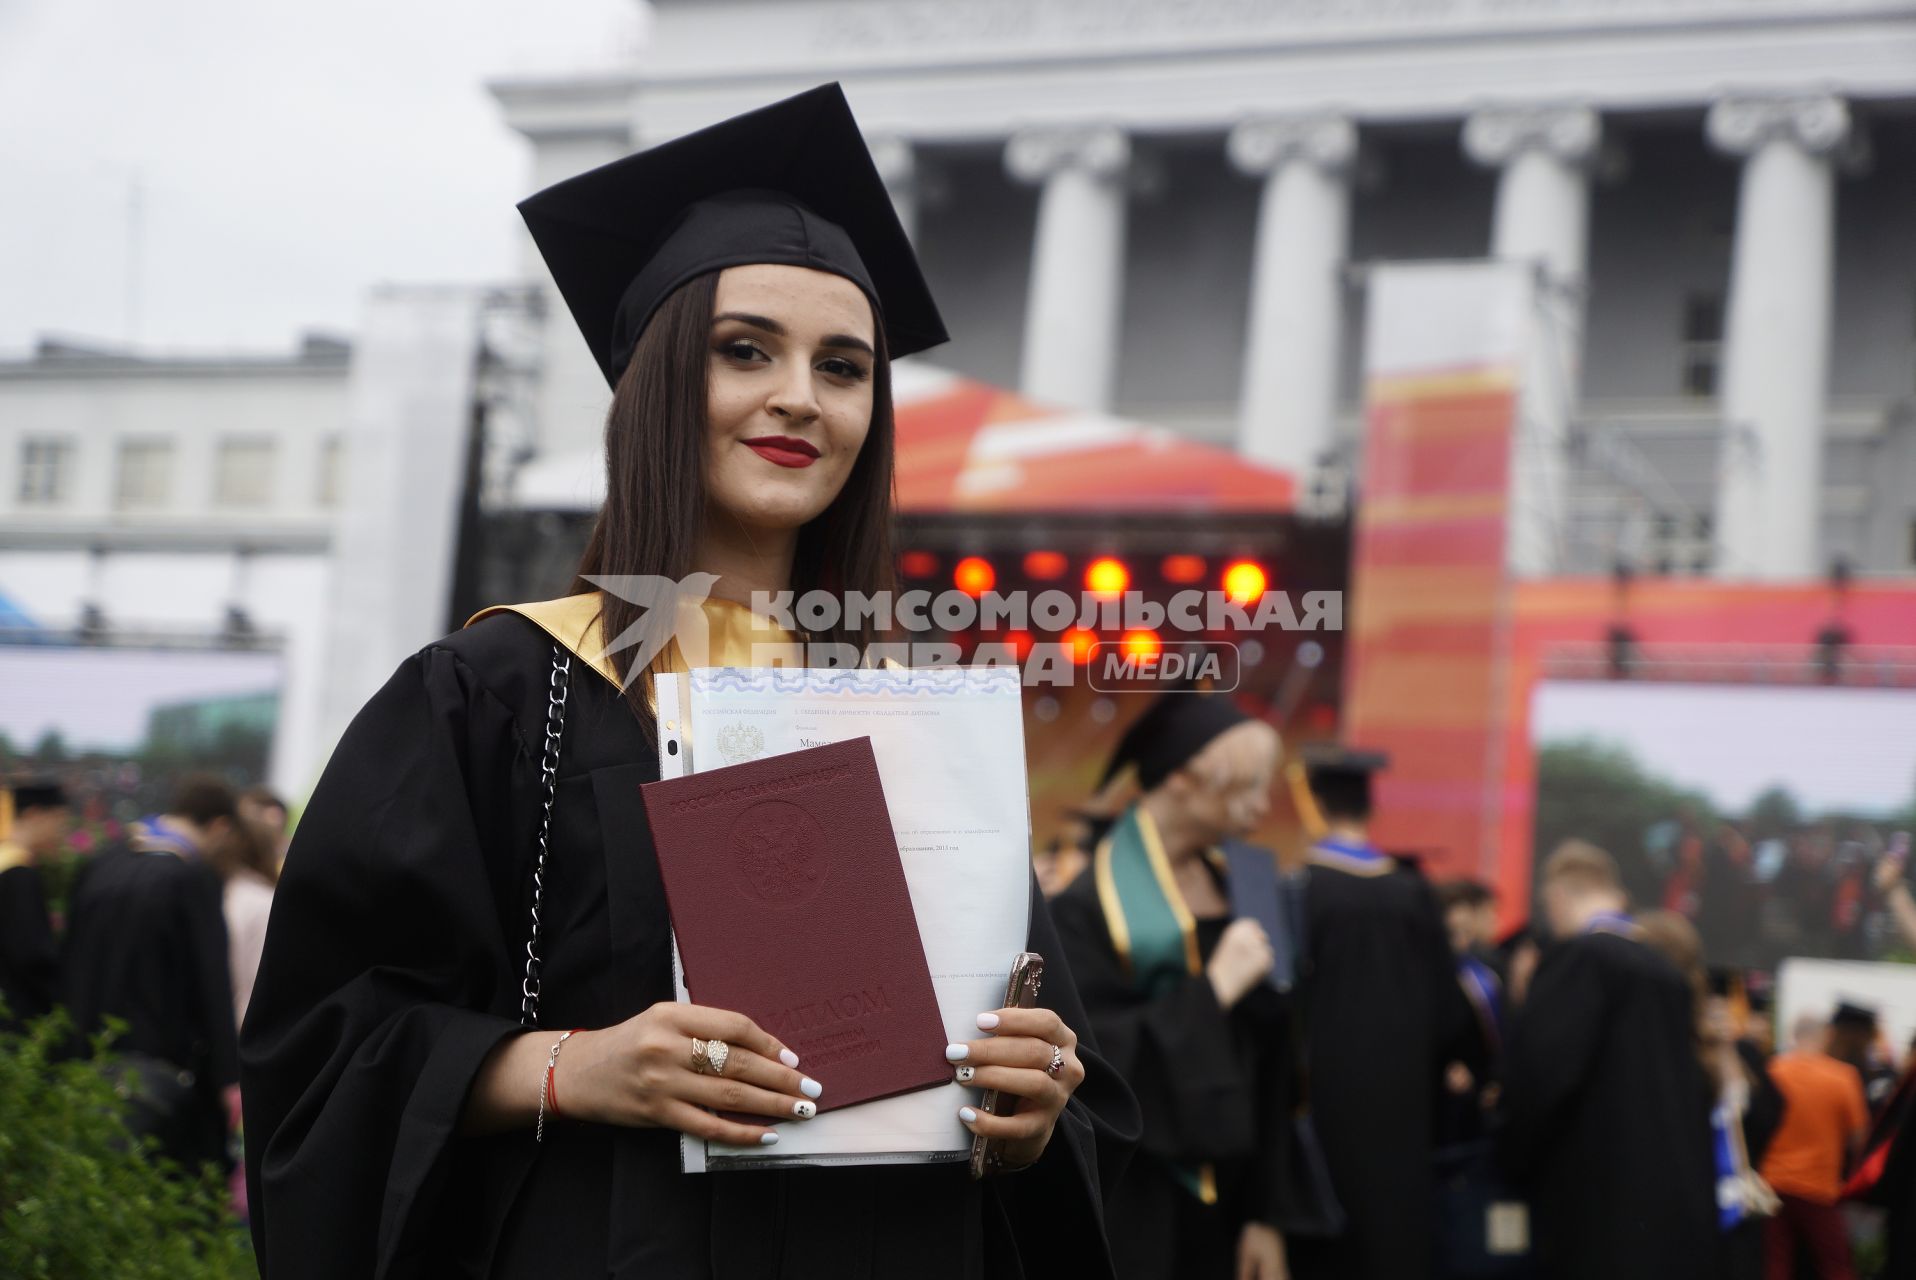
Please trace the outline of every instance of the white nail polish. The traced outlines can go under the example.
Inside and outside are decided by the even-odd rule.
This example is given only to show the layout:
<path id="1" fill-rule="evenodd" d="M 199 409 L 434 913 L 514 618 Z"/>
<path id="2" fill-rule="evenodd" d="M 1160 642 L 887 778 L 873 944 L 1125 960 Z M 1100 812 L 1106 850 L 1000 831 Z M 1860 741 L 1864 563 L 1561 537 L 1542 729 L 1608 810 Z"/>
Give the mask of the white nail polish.
<path id="1" fill-rule="evenodd" d="M 780 1060 L 787 1068 L 796 1069 L 800 1063 L 797 1055 L 789 1049 L 781 1049 L 779 1055 Z"/>
<path id="2" fill-rule="evenodd" d="M 959 1111 L 959 1115 L 962 1120 L 967 1123 L 971 1123 L 976 1121 L 978 1117 L 976 1111 L 969 1107 L 962 1107 Z"/>
<path id="3" fill-rule="evenodd" d="M 779 1135 L 775 1132 L 768 1131 L 760 1137 L 760 1144 L 763 1146 L 775 1145 L 779 1139 Z"/>
<path id="4" fill-rule="evenodd" d="M 799 1100 L 794 1104 L 793 1113 L 796 1117 L 802 1120 L 810 1120 L 816 1116 L 817 1110 L 815 1103 L 807 1100 Z"/>
<path id="5" fill-rule="evenodd" d="M 822 1085 L 816 1081 L 809 1078 L 802 1078 L 801 1083 L 801 1090 L 807 1097 L 815 1099 L 822 1095 Z"/>
<path id="6" fill-rule="evenodd" d="M 964 1044 L 953 1043 L 948 1045 L 946 1055 L 948 1061 L 956 1062 L 964 1060 L 969 1055 L 969 1047 Z"/>
<path id="7" fill-rule="evenodd" d="M 994 1013 L 982 1013 L 977 1016 L 976 1023 L 980 1029 L 989 1030 L 995 1029 L 1000 1024 L 1000 1016 Z"/>

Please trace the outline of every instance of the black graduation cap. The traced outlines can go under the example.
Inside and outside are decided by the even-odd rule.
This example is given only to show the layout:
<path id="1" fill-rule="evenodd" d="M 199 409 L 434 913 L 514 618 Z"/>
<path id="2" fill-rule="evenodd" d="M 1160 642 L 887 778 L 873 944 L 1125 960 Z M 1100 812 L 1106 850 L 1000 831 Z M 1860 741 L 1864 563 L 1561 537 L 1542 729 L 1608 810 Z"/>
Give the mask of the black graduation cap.
<path id="1" fill-rule="evenodd" d="M 65 790 L 57 780 L 42 778 L 31 778 L 15 783 L 10 788 L 15 814 L 22 813 L 34 808 L 58 808 L 69 807 L 70 802 Z"/>
<path id="2" fill-rule="evenodd" d="M 1228 730 L 1252 718 L 1239 710 L 1228 696 L 1175 689 L 1160 695 L 1125 731 L 1099 783 L 1101 790 L 1126 764 L 1135 765 L 1140 787 L 1149 792 L 1202 751 L 1208 744 Z"/>
<path id="3" fill-rule="evenodd" d="M 647 321 L 673 291 L 696 276 L 729 266 L 768 263 L 809 267 L 846 277 L 867 293 L 893 358 L 938 345 L 948 336 L 903 227 L 840 87 L 833 82 L 559 182 L 518 204 L 539 251 L 609 383 L 615 386 Z"/>
<path id="4" fill-rule="evenodd" d="M 1380 752 L 1356 750 L 1329 743 L 1316 743 L 1305 746 L 1301 752 L 1309 788 L 1328 816 L 1362 817 L 1371 813 L 1371 775 L 1388 766 L 1388 757 Z"/>
<path id="5" fill-rule="evenodd" d="M 1878 1017 L 1874 1009 L 1843 1001 L 1838 1004 L 1831 1018 L 1831 1025 L 1851 1027 L 1865 1030 L 1874 1031 L 1877 1025 Z"/>

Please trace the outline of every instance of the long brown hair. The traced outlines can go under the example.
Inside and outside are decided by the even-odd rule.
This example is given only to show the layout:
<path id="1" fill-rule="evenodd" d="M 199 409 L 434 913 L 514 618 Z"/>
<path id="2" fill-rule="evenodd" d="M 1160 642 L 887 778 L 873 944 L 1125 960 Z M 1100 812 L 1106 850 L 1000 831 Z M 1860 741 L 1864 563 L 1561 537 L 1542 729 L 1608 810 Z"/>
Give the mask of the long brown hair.
<path id="1" fill-rule="evenodd" d="M 605 428 L 607 492 L 570 590 L 575 594 L 597 590 L 586 575 L 651 575 L 679 581 L 695 568 L 692 561 L 706 515 L 706 459 L 710 334 L 719 273 L 715 270 L 688 281 L 662 303 L 640 336 L 633 355 L 615 389 Z M 895 584 L 890 523 L 894 464 L 894 423 L 889 362 L 881 324 L 875 334 L 872 417 L 868 433 L 844 487 L 826 511 L 799 530 L 790 586 L 798 595 L 817 588 L 838 593 L 891 591 Z M 609 640 L 640 619 L 641 605 L 605 594 L 601 626 Z M 634 710 L 649 727 L 651 718 L 641 681 L 627 681 L 630 649 L 609 655 Z M 838 626 L 812 639 L 865 646 L 874 639 L 869 626 L 848 627 L 842 616 Z"/>
<path id="2" fill-rule="evenodd" d="M 1683 977 L 1691 992 L 1693 1007 L 1693 1036 L 1699 1060 L 1714 1089 L 1720 1090 L 1724 1082 L 1720 1051 L 1722 1047 L 1712 1032 L 1708 1016 L 1709 982 L 1702 941 L 1696 928 L 1687 918 L 1673 911 L 1657 909 L 1640 913 L 1636 918 L 1643 942 L 1664 957 Z"/>

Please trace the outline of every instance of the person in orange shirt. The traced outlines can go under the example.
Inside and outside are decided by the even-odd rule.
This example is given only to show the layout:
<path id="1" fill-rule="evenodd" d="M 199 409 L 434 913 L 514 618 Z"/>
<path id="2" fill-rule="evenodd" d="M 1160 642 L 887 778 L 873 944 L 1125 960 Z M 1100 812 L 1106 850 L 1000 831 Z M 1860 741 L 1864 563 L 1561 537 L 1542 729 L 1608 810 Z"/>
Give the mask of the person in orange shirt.
<path id="1" fill-rule="evenodd" d="M 1795 1024 L 1793 1049 L 1774 1058 L 1769 1065 L 1770 1075 L 1786 1101 L 1782 1123 L 1763 1158 L 1760 1173 L 1781 1198 L 1782 1208 L 1769 1224 L 1766 1240 L 1766 1280 L 1792 1280 L 1798 1253 L 1807 1255 L 1819 1280 L 1853 1280 L 1855 1273 L 1844 1220 L 1838 1202 L 1845 1165 L 1867 1131 L 1869 1118 L 1861 1077 L 1854 1067 L 1827 1055 L 1828 1024 L 1809 1014 Z"/>

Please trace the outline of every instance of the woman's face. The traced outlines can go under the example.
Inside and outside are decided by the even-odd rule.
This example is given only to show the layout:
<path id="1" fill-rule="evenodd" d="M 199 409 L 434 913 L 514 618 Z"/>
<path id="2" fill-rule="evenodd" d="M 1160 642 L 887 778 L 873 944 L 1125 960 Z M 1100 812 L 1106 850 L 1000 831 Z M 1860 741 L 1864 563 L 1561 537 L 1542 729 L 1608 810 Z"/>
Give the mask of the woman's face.
<path id="1" fill-rule="evenodd" d="M 793 530 L 822 514 L 844 486 L 871 425 L 876 334 L 871 307 L 860 287 L 837 275 L 801 267 L 764 264 L 725 268 L 718 280 L 710 346 L 706 474 L 708 504 L 749 530 Z"/>

